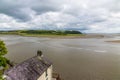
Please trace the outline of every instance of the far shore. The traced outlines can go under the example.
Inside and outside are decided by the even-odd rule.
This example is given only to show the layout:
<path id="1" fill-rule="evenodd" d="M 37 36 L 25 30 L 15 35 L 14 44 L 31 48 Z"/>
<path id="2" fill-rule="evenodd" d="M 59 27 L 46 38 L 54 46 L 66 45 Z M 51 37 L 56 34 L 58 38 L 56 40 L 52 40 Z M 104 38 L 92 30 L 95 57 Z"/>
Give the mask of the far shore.
<path id="1" fill-rule="evenodd" d="M 83 38 L 104 38 L 104 35 L 96 34 L 75 34 L 61 35 L 54 35 L 48 34 L 44 35 L 40 34 L 36 35 L 37 34 L 0 34 L 1 35 L 15 35 L 29 37 L 40 37 L 47 38 L 51 38 L 64 39 L 70 39 Z"/>

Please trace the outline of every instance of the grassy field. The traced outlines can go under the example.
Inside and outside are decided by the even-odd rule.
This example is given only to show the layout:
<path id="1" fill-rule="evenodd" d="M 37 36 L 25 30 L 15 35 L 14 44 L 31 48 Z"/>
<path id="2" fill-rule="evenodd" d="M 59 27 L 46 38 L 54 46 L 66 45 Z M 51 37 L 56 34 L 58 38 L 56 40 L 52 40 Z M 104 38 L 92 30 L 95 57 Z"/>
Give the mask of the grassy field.
<path id="1" fill-rule="evenodd" d="M 86 35 L 84 34 L 71 34 L 61 35 L 49 34 L 29 34 L 23 33 L 21 34 L 17 34 L 21 36 L 34 37 L 43 37 L 56 38 L 77 38 L 84 37 Z"/>
<path id="2" fill-rule="evenodd" d="M 70 34 L 64 35 L 60 35 L 46 34 L 0 34 L 1 35 L 16 35 L 28 37 L 39 37 L 52 38 L 85 38 L 87 36 L 84 34 Z"/>
<path id="3" fill-rule="evenodd" d="M 25 31 L 23 30 L 19 30 L 17 31 L 4 31 L 2 32 L 1 30 L 0 34 L 3 35 L 17 35 L 31 37 L 43 37 L 56 38 L 80 38 L 85 36 L 85 34 L 80 33 L 82 32 L 76 31 L 61 31 L 47 30 L 29 30 Z"/>

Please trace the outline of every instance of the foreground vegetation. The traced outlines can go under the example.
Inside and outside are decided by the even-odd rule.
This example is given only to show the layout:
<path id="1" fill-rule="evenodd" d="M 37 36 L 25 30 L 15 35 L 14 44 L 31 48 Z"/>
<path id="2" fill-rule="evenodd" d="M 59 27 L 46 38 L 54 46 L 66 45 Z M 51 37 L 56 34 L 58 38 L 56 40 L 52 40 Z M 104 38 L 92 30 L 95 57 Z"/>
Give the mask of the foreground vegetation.
<path id="1" fill-rule="evenodd" d="M 0 40 L 0 80 L 4 80 L 2 76 L 5 70 L 7 69 L 9 61 L 8 59 L 3 56 L 6 54 L 7 54 L 7 49 L 3 41 Z"/>
<path id="2" fill-rule="evenodd" d="M 0 31 L 0 34 L 10 34 L 15 35 L 28 36 L 42 37 L 64 37 L 69 36 L 67 37 L 76 36 L 82 36 L 83 34 L 79 31 L 77 31 L 73 30 L 75 31 L 71 30 L 72 31 L 67 30 L 61 31 L 63 30 L 15 30 L 11 31 Z"/>

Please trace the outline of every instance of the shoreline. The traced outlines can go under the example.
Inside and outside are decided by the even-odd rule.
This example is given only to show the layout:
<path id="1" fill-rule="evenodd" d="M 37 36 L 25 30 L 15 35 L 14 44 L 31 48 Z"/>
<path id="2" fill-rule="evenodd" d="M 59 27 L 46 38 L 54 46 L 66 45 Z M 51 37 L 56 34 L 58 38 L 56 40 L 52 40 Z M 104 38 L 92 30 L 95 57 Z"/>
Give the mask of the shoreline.
<path id="1" fill-rule="evenodd" d="M 48 35 L 42 35 L 38 34 L 40 35 L 28 34 L 0 34 L 0 36 L 3 35 L 1 36 L 8 35 L 13 35 L 17 36 L 30 37 L 36 37 L 41 38 L 39 37 L 44 38 L 48 38 L 61 39 L 76 39 L 79 38 L 77 39 L 82 38 L 104 38 L 105 36 L 101 34 L 76 34 L 62 35 L 54 35 L 48 34 L 50 35 L 46 34 Z"/>

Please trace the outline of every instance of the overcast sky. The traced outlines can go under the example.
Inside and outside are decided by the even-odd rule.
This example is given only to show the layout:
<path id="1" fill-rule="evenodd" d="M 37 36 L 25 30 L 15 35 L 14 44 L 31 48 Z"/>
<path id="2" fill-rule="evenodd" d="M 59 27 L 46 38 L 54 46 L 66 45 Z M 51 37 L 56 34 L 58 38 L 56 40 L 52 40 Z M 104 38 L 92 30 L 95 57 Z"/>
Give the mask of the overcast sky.
<path id="1" fill-rule="evenodd" d="M 0 0 L 0 30 L 8 30 L 27 29 L 46 29 L 50 30 L 52 29 L 59 30 L 57 29 L 64 30 L 77 30 L 88 33 L 119 33 L 120 31 L 120 0 Z"/>

